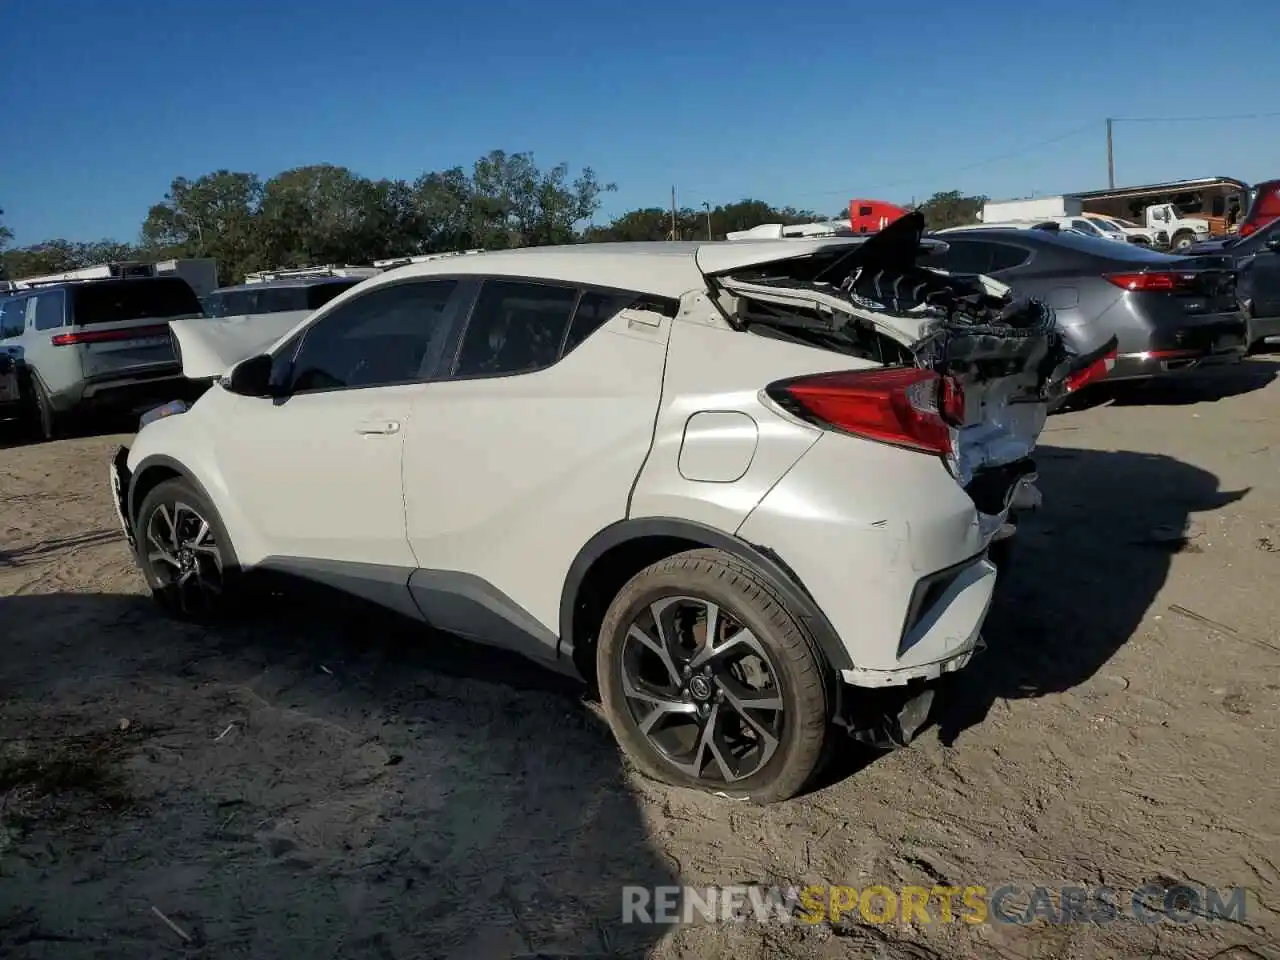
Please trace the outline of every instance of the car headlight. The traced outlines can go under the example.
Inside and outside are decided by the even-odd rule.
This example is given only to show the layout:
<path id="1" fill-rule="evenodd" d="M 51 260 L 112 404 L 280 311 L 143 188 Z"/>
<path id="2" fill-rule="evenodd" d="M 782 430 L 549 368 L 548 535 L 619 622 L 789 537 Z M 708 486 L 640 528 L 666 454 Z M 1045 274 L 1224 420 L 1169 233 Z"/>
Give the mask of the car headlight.
<path id="1" fill-rule="evenodd" d="M 143 414 L 140 419 L 139 430 L 157 420 L 170 416 L 185 413 L 189 407 L 184 401 L 175 400 L 152 409 Z"/>

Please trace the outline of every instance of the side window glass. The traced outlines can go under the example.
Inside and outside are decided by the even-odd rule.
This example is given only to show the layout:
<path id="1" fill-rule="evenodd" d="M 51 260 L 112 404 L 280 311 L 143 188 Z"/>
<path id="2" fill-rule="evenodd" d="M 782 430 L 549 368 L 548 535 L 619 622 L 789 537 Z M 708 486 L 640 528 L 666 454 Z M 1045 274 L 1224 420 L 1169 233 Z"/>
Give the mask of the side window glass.
<path id="1" fill-rule="evenodd" d="M 62 326 L 64 322 L 64 302 L 65 296 L 62 290 L 53 290 L 38 295 L 35 299 L 35 307 L 34 326 L 36 330 L 48 330 L 57 328 Z"/>
<path id="2" fill-rule="evenodd" d="M 22 335 L 24 333 L 27 297 L 12 297 L 0 299 L 0 339 L 14 338 Z"/>
<path id="3" fill-rule="evenodd" d="M 349 301 L 307 328 L 292 365 L 292 392 L 328 389 L 378 386 L 427 379 L 438 370 L 451 326 L 451 302 L 458 283 L 454 280 L 430 280 L 380 287 Z"/>
<path id="4" fill-rule="evenodd" d="M 484 283 L 465 333 L 453 375 L 457 377 L 495 376 L 539 370 L 554 364 L 559 357 L 578 296 L 578 289 L 571 287 L 521 281 L 489 280 Z"/>
<path id="5" fill-rule="evenodd" d="M 635 302 L 638 298 L 632 293 L 606 293 L 587 291 L 580 298 L 569 327 L 560 356 L 565 356 L 618 313 Z"/>
<path id="6" fill-rule="evenodd" d="M 1031 252 L 1023 248 L 1001 243 L 992 243 L 991 248 L 991 257 L 986 272 L 993 273 L 1019 266 L 1030 260 Z"/>
<path id="7" fill-rule="evenodd" d="M 989 271 L 992 257 L 990 245 L 982 242 L 967 240 L 947 241 L 950 245 L 948 250 L 938 261 L 941 267 L 949 272 L 957 274 L 968 274 L 985 273 Z"/>

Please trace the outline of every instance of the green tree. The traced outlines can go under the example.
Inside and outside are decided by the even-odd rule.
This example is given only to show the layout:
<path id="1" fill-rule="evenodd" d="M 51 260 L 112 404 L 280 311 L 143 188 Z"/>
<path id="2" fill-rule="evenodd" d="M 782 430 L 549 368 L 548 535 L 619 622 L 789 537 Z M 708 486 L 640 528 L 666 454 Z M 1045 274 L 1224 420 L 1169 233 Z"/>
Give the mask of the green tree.
<path id="1" fill-rule="evenodd" d="M 13 238 L 12 230 L 0 220 L 0 254 L 4 251 Z M 0 218 L 3 218 L 4 213 L 3 209 L 0 209 Z"/>
<path id="2" fill-rule="evenodd" d="M 228 282 L 259 266 L 262 256 L 258 218 L 263 196 L 263 185 L 257 174 L 219 170 L 192 180 L 182 177 L 174 179 L 164 199 L 149 210 L 141 230 L 144 248 L 152 256 L 212 257 L 217 258 L 221 282 Z"/>
<path id="3" fill-rule="evenodd" d="M 508 154 L 496 149 L 478 160 L 473 169 L 471 199 L 473 227 L 478 245 L 491 248 L 568 243 L 576 239 L 576 226 L 589 219 L 599 210 L 601 194 L 616 190 L 616 184 L 601 184 L 591 167 L 584 168 L 576 179 L 569 181 L 569 165 L 562 163 L 544 172 L 537 166 L 531 153 Z"/>
<path id="4" fill-rule="evenodd" d="M 987 197 L 966 195 L 957 190 L 934 193 L 929 199 L 918 205 L 917 209 L 924 214 L 928 231 L 937 230 L 974 223 Z"/>

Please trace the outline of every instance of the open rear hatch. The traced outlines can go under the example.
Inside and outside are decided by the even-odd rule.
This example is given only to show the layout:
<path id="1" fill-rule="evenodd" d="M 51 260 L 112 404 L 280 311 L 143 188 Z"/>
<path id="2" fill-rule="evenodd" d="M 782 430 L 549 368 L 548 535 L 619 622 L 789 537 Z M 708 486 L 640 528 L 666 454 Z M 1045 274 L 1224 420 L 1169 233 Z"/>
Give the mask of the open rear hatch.
<path id="1" fill-rule="evenodd" d="M 983 514 L 1000 519 L 1034 478 L 1031 456 L 1051 403 L 1107 372 L 1114 364 L 1115 338 L 1088 355 L 1074 354 L 1058 332 L 1053 311 L 1037 300 L 1015 300 L 1007 287 L 987 277 L 952 275 L 920 265 L 921 255 L 946 246 L 941 240 L 925 239 L 923 215 L 913 212 L 863 241 L 836 240 L 821 249 L 809 246 L 799 256 L 704 271 L 730 323 L 743 330 L 832 350 L 889 367 L 879 379 L 900 381 L 904 402 L 888 397 L 885 407 L 913 405 L 906 415 L 928 418 L 931 431 L 915 448 L 941 454 Z M 869 380 L 866 369 L 803 378 L 807 399 L 800 397 L 796 406 L 811 408 L 827 384 L 832 391 L 858 389 Z M 769 392 L 774 399 L 798 397 L 792 383 L 781 383 Z M 874 429 L 853 431 L 878 440 Z M 934 378 L 911 371 L 932 371 Z"/>

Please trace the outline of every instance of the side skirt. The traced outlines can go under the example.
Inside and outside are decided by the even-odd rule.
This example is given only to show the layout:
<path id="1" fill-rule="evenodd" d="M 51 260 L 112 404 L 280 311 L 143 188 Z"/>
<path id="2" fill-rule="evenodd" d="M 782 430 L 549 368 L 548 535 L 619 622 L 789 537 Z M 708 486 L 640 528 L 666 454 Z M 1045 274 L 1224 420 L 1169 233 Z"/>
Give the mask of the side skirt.
<path id="1" fill-rule="evenodd" d="M 511 651 L 557 672 L 581 680 L 570 656 L 557 656 L 558 637 L 512 599 L 482 578 L 462 572 L 406 568 L 395 566 L 290 557 L 269 557 L 254 568 L 263 572 L 284 574 L 310 581 L 361 598 L 439 630 L 485 645 Z"/>

